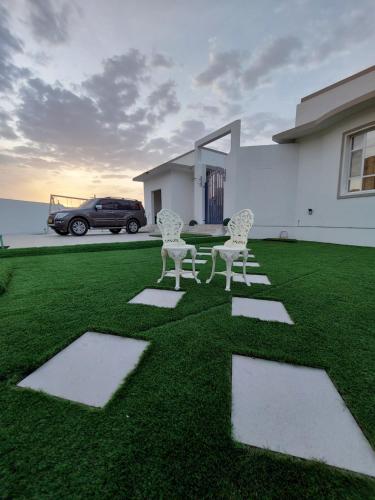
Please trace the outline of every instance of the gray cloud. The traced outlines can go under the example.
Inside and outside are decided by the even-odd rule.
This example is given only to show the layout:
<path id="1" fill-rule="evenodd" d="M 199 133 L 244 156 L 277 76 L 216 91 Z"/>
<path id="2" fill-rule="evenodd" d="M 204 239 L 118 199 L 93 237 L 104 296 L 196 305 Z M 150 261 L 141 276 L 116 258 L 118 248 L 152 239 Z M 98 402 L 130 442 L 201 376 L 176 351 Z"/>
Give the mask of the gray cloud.
<path id="1" fill-rule="evenodd" d="M 285 36 L 273 40 L 259 50 L 257 54 L 251 59 L 247 53 L 234 50 L 222 52 L 210 52 L 209 57 L 209 63 L 206 69 L 197 75 L 194 82 L 199 86 L 212 86 L 216 91 L 227 99 L 235 100 L 241 98 L 241 89 L 250 89 L 255 88 L 260 84 L 265 81 L 275 69 L 283 67 L 292 62 L 293 54 L 302 48 L 302 44 L 298 38 L 293 36 Z"/>
<path id="2" fill-rule="evenodd" d="M 202 103 L 198 103 L 196 104 L 191 104 L 187 107 L 189 108 L 198 111 L 202 115 L 206 115 L 217 116 L 219 115 L 221 111 L 219 107 L 215 105 L 206 105 Z"/>
<path id="3" fill-rule="evenodd" d="M 276 114 L 268 112 L 259 112 L 244 117 L 242 121 L 242 144 L 258 144 L 271 143 L 272 136 L 279 131 L 287 129 L 293 126 L 293 117 L 287 118 L 281 117 Z"/>
<path id="4" fill-rule="evenodd" d="M 180 110 L 180 104 L 177 98 L 175 90 L 175 82 L 170 80 L 161 84 L 149 95 L 148 99 L 148 103 L 154 111 L 149 115 L 149 119 L 153 122 L 164 119 L 167 115 L 171 114 L 176 113 Z"/>
<path id="5" fill-rule="evenodd" d="M 189 120 L 184 120 L 178 129 L 177 127 L 168 138 L 162 137 L 155 137 L 149 140 L 145 146 L 149 156 L 149 160 L 153 162 L 153 165 L 167 161 L 172 156 L 184 153 L 188 150 L 191 150 L 196 140 L 208 133 L 204 123 L 200 120 L 193 119 Z"/>
<path id="6" fill-rule="evenodd" d="M 130 179 L 131 177 L 131 176 L 124 174 L 104 174 L 99 177 L 102 179 Z"/>
<path id="7" fill-rule="evenodd" d="M 83 84 L 88 93 L 96 102 L 102 114 L 103 120 L 108 123 L 119 123 L 136 119 L 131 115 L 128 117 L 125 111 L 129 109 L 138 99 L 140 95 L 139 86 L 148 80 L 149 76 L 149 70 L 145 56 L 135 49 L 130 49 L 128 52 L 120 56 L 115 56 L 104 61 L 102 72 L 94 75 L 86 80 Z"/>
<path id="8" fill-rule="evenodd" d="M 210 52 L 209 57 L 209 63 L 206 69 L 197 75 L 195 79 L 196 84 L 202 86 L 210 85 L 220 78 L 227 75 L 237 76 L 241 73 L 242 56 L 241 52 L 234 50 L 221 52 Z"/>
<path id="9" fill-rule="evenodd" d="M 16 137 L 18 137 L 13 128 L 10 124 L 11 122 L 11 118 L 9 114 L 4 111 L 0 109 L 0 138 L 3 138 L 9 140 L 13 140 L 18 138 Z"/>
<path id="10" fill-rule="evenodd" d="M 305 50 L 298 61 L 302 64 L 310 63 L 317 64 L 328 59 L 333 56 L 344 52 L 356 45 L 360 44 L 374 35 L 374 15 L 367 11 L 355 10 L 341 18 L 337 24 L 332 26 L 332 23 L 325 23 L 315 28 L 322 34 L 319 39 L 309 50 Z"/>
<path id="11" fill-rule="evenodd" d="M 260 84 L 276 69 L 284 67 L 292 62 L 294 54 L 302 48 L 302 43 L 296 36 L 285 36 L 274 40 L 261 50 L 257 57 L 254 59 L 242 74 L 242 81 L 246 89 L 247 88 L 255 88 Z"/>
<path id="12" fill-rule="evenodd" d="M 183 153 L 187 150 L 192 148 L 195 141 L 208 133 L 208 131 L 203 121 L 195 119 L 183 120 L 180 127 L 174 130 L 170 137 L 168 139 L 160 138 L 154 139 L 154 145 L 155 141 L 159 141 L 159 145 L 163 148 L 163 153 L 174 154 Z"/>
<path id="13" fill-rule="evenodd" d="M 242 104 L 225 101 L 223 101 L 222 104 L 224 108 L 225 112 L 224 111 L 226 120 L 234 120 L 232 119 L 237 118 L 243 113 L 243 109 Z"/>
<path id="14" fill-rule="evenodd" d="M 282 36 L 272 39 L 257 49 L 252 55 L 234 50 L 228 51 L 216 52 L 214 48 L 209 52 L 209 61 L 206 69 L 200 72 L 195 79 L 195 83 L 199 86 L 209 86 L 227 100 L 238 100 L 241 96 L 241 91 L 247 90 L 253 90 L 266 83 L 272 82 L 273 75 L 278 70 L 289 68 L 296 70 L 304 65 L 320 65 L 364 42 L 373 36 L 373 23 L 374 17 L 366 10 L 354 10 L 347 12 L 333 25 L 331 18 L 323 22 L 307 24 L 306 29 L 307 37 L 303 40 L 296 36 L 290 35 Z"/>
<path id="15" fill-rule="evenodd" d="M 219 78 L 225 75 L 230 74 L 239 75 L 241 68 L 241 55 L 239 51 L 235 50 L 215 53 L 211 51 L 210 56 L 209 66 L 196 77 L 196 83 L 199 85 L 207 85 L 211 84 Z"/>
<path id="16" fill-rule="evenodd" d="M 152 57 L 151 64 L 155 67 L 166 68 L 170 68 L 174 66 L 173 60 L 170 58 L 161 53 L 154 53 Z"/>
<path id="17" fill-rule="evenodd" d="M 57 3 L 50 0 L 28 0 L 30 15 L 30 27 L 35 38 L 39 41 L 45 41 L 53 45 L 57 45 L 65 43 L 69 38 L 69 27 L 72 11 L 71 5 L 67 2 L 62 4 L 60 8 L 57 7 Z"/>
<path id="18" fill-rule="evenodd" d="M 19 94 L 20 103 L 15 113 L 17 117 L 17 129 L 30 144 L 14 152 L 25 157 L 34 156 L 34 150 L 40 148 L 44 158 L 52 158 L 70 165 L 85 165 L 96 170 L 129 168 L 143 168 L 144 164 L 158 157 L 158 152 L 147 147 L 148 142 L 157 127 L 169 115 L 177 112 L 180 108 L 173 81 L 167 81 L 156 86 L 151 79 L 151 62 L 135 48 L 124 54 L 105 60 L 101 71 L 88 78 L 72 90 L 58 82 L 53 85 L 47 83 L 38 78 L 30 78 L 21 88 Z"/>
<path id="19" fill-rule="evenodd" d="M 33 78 L 20 91 L 21 104 L 18 110 L 18 128 L 27 139 L 40 144 L 48 144 L 58 146 L 82 148 L 97 144 L 98 148 L 102 142 L 105 130 L 100 125 L 100 118 L 99 113 L 92 100 L 87 97 L 80 96 L 66 89 L 60 85 L 53 86 L 45 83 L 41 79 Z M 106 137 L 107 142 L 110 132 L 106 132 Z"/>
<path id="20" fill-rule="evenodd" d="M 195 141 L 208 133 L 204 122 L 194 119 L 186 120 L 182 122 L 179 128 L 175 130 L 170 139 L 171 143 L 175 146 L 179 147 L 180 146 L 184 148 L 188 147 L 191 148 Z"/>
<path id="21" fill-rule="evenodd" d="M 20 39 L 13 35 L 10 30 L 9 23 L 9 17 L 8 13 L 4 7 L 0 5 L 0 92 L 11 91 L 16 80 L 20 78 L 25 77 L 30 73 L 26 68 L 20 68 L 13 64 L 12 58 L 15 54 L 23 52 L 23 45 Z"/>

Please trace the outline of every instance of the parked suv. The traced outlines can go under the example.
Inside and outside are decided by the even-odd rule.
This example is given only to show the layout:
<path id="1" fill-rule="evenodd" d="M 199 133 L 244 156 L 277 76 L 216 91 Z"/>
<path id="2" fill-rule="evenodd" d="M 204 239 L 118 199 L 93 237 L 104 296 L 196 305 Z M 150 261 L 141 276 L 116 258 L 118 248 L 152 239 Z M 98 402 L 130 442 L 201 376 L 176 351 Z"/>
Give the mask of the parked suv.
<path id="1" fill-rule="evenodd" d="M 120 233 L 121 229 L 125 228 L 128 233 L 134 234 L 138 232 L 139 228 L 147 224 L 145 213 L 142 203 L 136 200 L 113 198 L 108 197 L 106 198 L 96 198 L 88 200 L 81 204 L 79 208 L 71 209 L 62 209 L 49 215 L 47 223 L 58 235 L 66 235 L 70 233 L 75 236 L 82 236 L 86 234 L 88 229 L 107 228 L 111 233 L 116 234 Z"/>

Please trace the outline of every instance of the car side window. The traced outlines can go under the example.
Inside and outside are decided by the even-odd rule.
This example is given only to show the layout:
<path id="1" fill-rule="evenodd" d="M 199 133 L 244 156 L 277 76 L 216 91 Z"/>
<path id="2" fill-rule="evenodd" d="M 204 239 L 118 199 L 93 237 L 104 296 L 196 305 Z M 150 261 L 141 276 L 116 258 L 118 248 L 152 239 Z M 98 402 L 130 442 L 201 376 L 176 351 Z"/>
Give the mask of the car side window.
<path id="1" fill-rule="evenodd" d="M 111 200 L 102 200 L 101 203 L 102 206 L 102 210 L 117 210 L 118 208 L 118 203 Z"/>
<path id="2" fill-rule="evenodd" d="M 119 201 L 121 209 L 124 210 L 137 210 L 138 208 L 136 203 L 132 201 L 124 200 L 120 200 L 122 201 Z"/>

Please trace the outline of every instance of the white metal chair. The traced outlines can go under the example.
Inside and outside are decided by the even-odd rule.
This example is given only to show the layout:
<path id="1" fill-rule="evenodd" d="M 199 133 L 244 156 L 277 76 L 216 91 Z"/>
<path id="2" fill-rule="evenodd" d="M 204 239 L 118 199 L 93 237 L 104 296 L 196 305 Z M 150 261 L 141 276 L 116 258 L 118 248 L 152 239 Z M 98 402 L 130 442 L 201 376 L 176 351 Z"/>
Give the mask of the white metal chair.
<path id="1" fill-rule="evenodd" d="M 244 209 L 234 215 L 230 220 L 228 224 L 228 231 L 231 238 L 222 245 L 217 245 L 212 248 L 212 270 L 210 278 L 205 283 L 210 283 L 215 274 L 216 257 L 218 252 L 222 259 L 226 262 L 226 273 L 222 273 L 226 275 L 226 291 L 230 291 L 231 279 L 234 274 L 232 271 L 232 265 L 234 260 L 242 257 L 243 261 L 243 275 L 244 281 L 249 287 L 251 283 L 247 281 L 246 270 L 246 265 L 248 254 L 249 253 L 247 248 L 248 234 L 253 224 L 254 220 L 253 212 L 249 209 Z"/>
<path id="2" fill-rule="evenodd" d="M 192 261 L 192 271 L 194 279 L 198 284 L 201 281 L 196 277 L 195 265 L 196 249 L 194 245 L 189 245 L 180 237 L 183 226 L 183 222 L 180 216 L 174 212 L 168 209 L 162 209 L 157 215 L 157 224 L 161 232 L 163 243 L 161 253 L 163 264 L 162 274 L 158 282 L 159 284 L 163 279 L 166 272 L 166 263 L 167 255 L 173 259 L 175 264 L 175 278 L 176 276 L 175 290 L 179 290 L 180 286 L 180 277 L 183 276 L 182 261 L 190 250 Z"/>

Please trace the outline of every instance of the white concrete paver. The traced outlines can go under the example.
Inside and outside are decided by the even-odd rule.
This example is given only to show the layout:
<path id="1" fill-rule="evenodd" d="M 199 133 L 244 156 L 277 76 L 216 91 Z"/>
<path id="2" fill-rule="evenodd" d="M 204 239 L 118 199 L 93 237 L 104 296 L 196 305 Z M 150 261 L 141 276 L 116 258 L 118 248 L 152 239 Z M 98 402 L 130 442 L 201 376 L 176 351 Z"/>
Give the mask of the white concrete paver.
<path id="1" fill-rule="evenodd" d="M 207 263 L 207 260 L 199 259 L 195 259 L 195 263 L 198 264 L 203 264 Z M 192 259 L 191 259 L 188 258 L 183 260 L 183 263 L 192 263 Z"/>
<path id="2" fill-rule="evenodd" d="M 246 262 L 246 267 L 260 267 L 259 263 L 255 262 Z M 243 267 L 243 262 L 241 261 L 237 261 L 233 262 L 233 267 Z"/>
<path id="3" fill-rule="evenodd" d="M 304 367 L 238 355 L 232 355 L 232 421 L 235 441 L 307 459 L 321 460 L 330 465 L 369 475 L 375 477 L 375 453 L 325 371 L 321 369 Z"/>
<path id="4" fill-rule="evenodd" d="M 125 377 L 136 367 L 143 352 L 150 343 L 141 340 L 94 332 L 87 332 L 80 337 L 20 382 L 17 386 L 45 392 L 55 396 L 96 407 L 103 407 L 122 383 Z"/>
<path id="5" fill-rule="evenodd" d="M 257 284 L 271 285 L 269 278 L 265 275 L 257 274 L 246 274 L 247 278 L 247 282 Z M 232 281 L 242 283 L 244 283 L 244 279 L 242 274 L 240 273 L 233 273 L 232 276 Z M 219 271 L 221 272 L 216 272 L 215 274 L 226 276 L 226 272 L 224 271 Z"/>
<path id="6" fill-rule="evenodd" d="M 175 308 L 185 293 L 181 291 L 176 291 L 156 289 L 145 289 L 128 302 L 134 304 L 141 304 L 167 308 Z"/>
<path id="7" fill-rule="evenodd" d="M 232 316 L 243 316 L 251 318 L 255 318 L 266 321 L 276 321 L 290 324 L 294 324 L 283 304 L 280 302 L 269 300 L 254 299 L 237 297 L 232 297 Z"/>
<path id="8" fill-rule="evenodd" d="M 194 277 L 192 271 L 184 270 L 182 273 L 181 277 L 183 278 L 194 279 Z M 175 270 L 171 270 L 166 272 L 165 277 L 171 277 L 175 278 L 176 277 Z M 196 276 L 198 277 L 199 272 L 196 272 Z"/>
<path id="9" fill-rule="evenodd" d="M 253 284 L 258 284 L 271 285 L 271 283 L 266 275 L 254 274 L 247 274 L 247 281 Z M 242 274 L 236 273 L 232 278 L 234 282 L 244 283 L 244 279 Z"/>
<path id="10" fill-rule="evenodd" d="M 113 243 L 137 241 L 152 241 L 159 240 L 159 238 L 152 237 L 147 233 L 142 232 L 132 235 L 123 231 L 119 234 L 115 235 L 111 234 L 108 230 L 94 230 L 88 232 L 85 236 L 77 237 L 69 235 L 65 236 L 60 236 L 52 232 L 45 234 L 35 234 L 37 235 L 27 234 L 3 235 L 4 243 L 5 245 L 9 245 L 10 248 L 27 248 L 42 247 L 59 246 L 76 245 L 102 243 Z"/>

